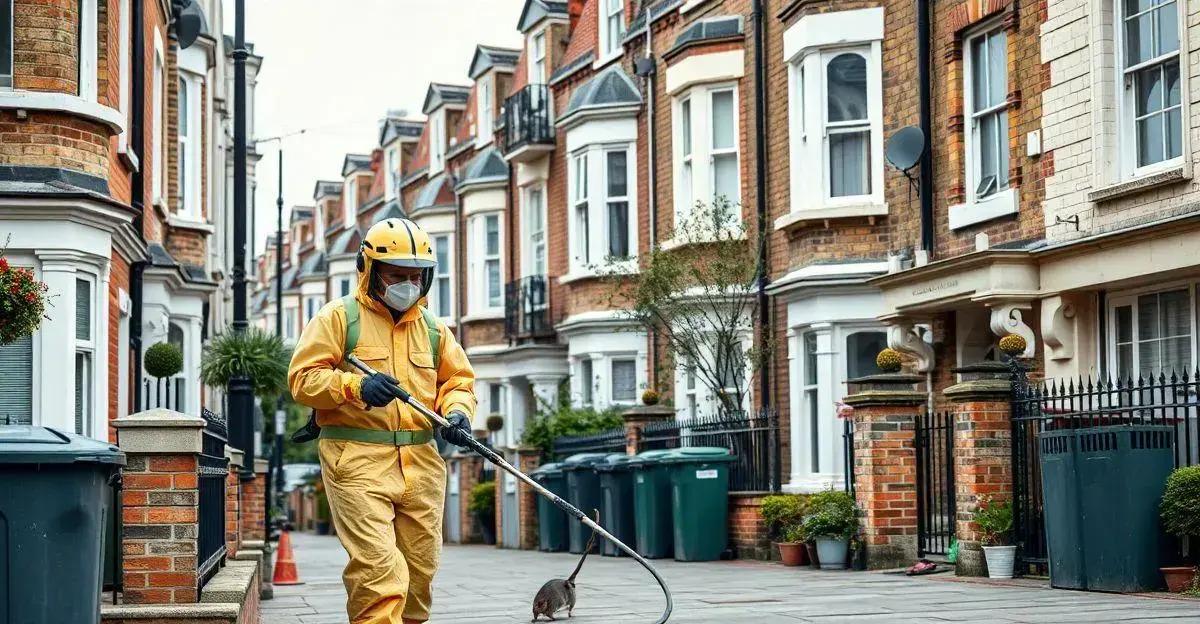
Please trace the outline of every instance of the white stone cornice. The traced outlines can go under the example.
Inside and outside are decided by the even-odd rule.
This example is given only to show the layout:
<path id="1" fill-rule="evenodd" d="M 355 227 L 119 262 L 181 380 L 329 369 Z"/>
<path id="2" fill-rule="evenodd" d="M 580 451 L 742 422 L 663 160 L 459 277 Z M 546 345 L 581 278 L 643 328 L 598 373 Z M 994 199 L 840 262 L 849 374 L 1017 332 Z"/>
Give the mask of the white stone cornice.
<path id="1" fill-rule="evenodd" d="M 105 125 L 114 136 L 125 132 L 125 117 L 118 110 L 72 94 L 51 92 L 38 92 L 17 90 L 5 91 L 0 89 L 0 109 L 33 110 L 41 111 L 62 112 L 78 116 Z"/>

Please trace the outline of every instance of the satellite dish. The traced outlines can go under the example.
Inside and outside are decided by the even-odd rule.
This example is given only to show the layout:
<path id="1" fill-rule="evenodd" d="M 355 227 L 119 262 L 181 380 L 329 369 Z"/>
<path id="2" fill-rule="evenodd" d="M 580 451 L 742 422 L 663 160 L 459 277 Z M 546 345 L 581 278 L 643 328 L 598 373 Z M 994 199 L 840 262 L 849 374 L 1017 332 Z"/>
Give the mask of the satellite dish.
<path id="1" fill-rule="evenodd" d="M 202 9 L 195 0 L 187 0 L 179 11 L 175 20 L 175 33 L 181 49 L 189 48 L 196 40 L 198 36 L 207 32 L 207 23 Z"/>
<path id="2" fill-rule="evenodd" d="M 886 159 L 895 168 L 906 173 L 916 165 L 924 153 L 925 138 L 921 128 L 914 126 L 907 126 L 894 133 L 887 142 L 885 150 Z"/>

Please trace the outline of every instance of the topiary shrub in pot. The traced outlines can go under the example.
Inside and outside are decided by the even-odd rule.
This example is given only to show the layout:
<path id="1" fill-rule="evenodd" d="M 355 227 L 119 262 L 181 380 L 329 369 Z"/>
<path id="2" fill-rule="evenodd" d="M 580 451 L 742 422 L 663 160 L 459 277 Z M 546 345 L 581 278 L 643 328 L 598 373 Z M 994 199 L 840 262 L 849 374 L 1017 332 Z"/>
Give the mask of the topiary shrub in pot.
<path id="1" fill-rule="evenodd" d="M 182 371 L 183 363 L 183 355 L 178 346 L 169 343 L 159 342 L 148 348 L 143 355 L 143 362 L 146 373 L 158 379 L 171 377 Z"/>
<path id="2" fill-rule="evenodd" d="M 1188 558 L 1193 540 L 1200 539 L 1200 465 L 1175 469 L 1168 478 L 1160 506 L 1160 515 L 1164 529 L 1169 533 L 1177 536 L 1182 540 L 1184 558 Z M 1194 586 L 1195 582 L 1199 579 L 1196 565 L 1161 567 L 1169 591 L 1176 593 L 1182 592 Z"/>
<path id="3" fill-rule="evenodd" d="M 850 539 L 857 533 L 859 527 L 858 510 L 852 496 L 846 491 L 828 490 L 812 496 L 809 503 L 809 512 L 802 525 L 806 536 L 815 542 L 821 569 L 843 569 L 847 567 L 848 552 Z"/>
<path id="4" fill-rule="evenodd" d="M 495 481 L 490 481 L 476 484 L 471 490 L 467 509 L 474 519 L 478 527 L 484 543 L 493 546 L 496 542 L 495 517 Z"/>
<path id="5" fill-rule="evenodd" d="M 807 564 L 806 538 L 802 525 L 804 516 L 808 508 L 808 495 L 772 495 L 764 498 L 760 510 L 760 514 L 764 521 L 770 538 L 779 550 L 781 560 L 785 566 L 798 566 Z"/>
<path id="6" fill-rule="evenodd" d="M 997 579 L 1012 579 L 1015 557 L 1015 546 L 1008 543 L 1013 525 L 1013 509 L 1010 501 L 998 501 L 986 497 L 981 500 L 974 517 L 979 530 L 989 577 Z"/>

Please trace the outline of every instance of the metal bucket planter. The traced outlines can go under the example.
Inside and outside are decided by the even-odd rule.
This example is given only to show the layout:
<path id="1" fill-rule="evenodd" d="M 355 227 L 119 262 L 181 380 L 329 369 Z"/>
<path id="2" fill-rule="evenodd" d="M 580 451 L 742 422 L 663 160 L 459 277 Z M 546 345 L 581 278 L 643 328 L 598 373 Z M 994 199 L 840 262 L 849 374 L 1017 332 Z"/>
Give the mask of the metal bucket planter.
<path id="1" fill-rule="evenodd" d="M 1013 578 L 1014 563 L 1016 546 L 993 546 L 991 547 L 983 547 L 989 576 L 989 578 L 998 579 L 1009 579 Z"/>
<path id="2" fill-rule="evenodd" d="M 849 542 L 849 539 L 831 538 L 817 538 L 816 543 L 821 569 L 830 570 L 838 570 L 845 569 L 846 565 Z"/>

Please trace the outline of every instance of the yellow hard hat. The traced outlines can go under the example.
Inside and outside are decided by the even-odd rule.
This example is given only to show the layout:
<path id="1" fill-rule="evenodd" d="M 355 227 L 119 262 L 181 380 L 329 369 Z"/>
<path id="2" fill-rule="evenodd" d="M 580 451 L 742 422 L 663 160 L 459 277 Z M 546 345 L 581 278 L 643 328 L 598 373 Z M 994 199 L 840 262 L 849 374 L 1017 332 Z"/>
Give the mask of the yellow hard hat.
<path id="1" fill-rule="evenodd" d="M 437 263 L 429 236 L 411 220 L 399 218 L 390 218 L 373 225 L 366 234 L 362 242 L 357 266 L 361 272 L 366 268 L 364 258 L 395 266 L 428 269 L 435 267 Z"/>

